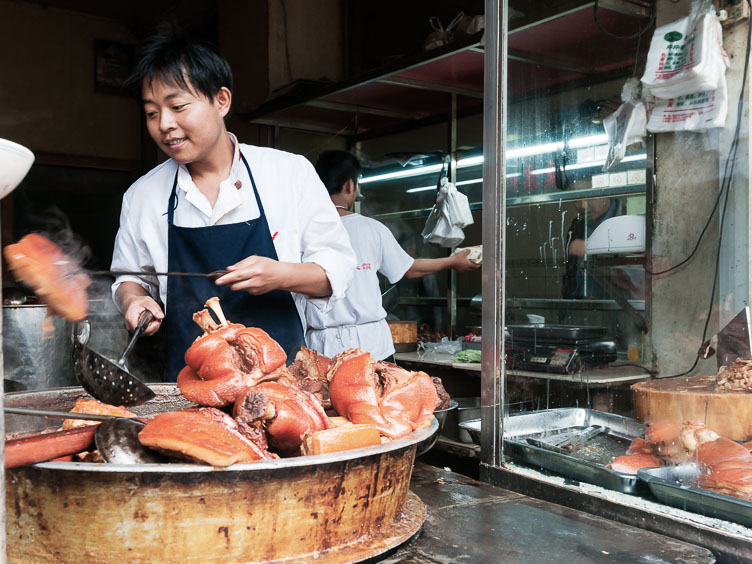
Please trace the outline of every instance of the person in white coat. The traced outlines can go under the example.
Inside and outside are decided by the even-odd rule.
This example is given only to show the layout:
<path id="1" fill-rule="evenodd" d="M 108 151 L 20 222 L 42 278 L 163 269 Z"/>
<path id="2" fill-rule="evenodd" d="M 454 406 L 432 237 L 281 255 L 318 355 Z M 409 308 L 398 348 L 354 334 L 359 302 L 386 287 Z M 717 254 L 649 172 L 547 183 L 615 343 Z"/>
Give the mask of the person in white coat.
<path id="1" fill-rule="evenodd" d="M 124 314 L 127 328 L 134 329 L 144 309 L 154 315 L 144 334 L 154 334 L 164 320 L 166 327 L 169 379 L 173 382 L 184 365 L 184 352 L 202 332 L 191 319 L 209 297 L 218 296 L 229 321 L 263 329 L 283 347 L 290 363 L 304 341 L 304 308 L 328 309 L 336 300 L 342 298 L 355 270 L 355 258 L 347 235 L 313 167 L 304 157 L 268 148 L 241 144 L 224 126 L 232 103 L 232 75 L 228 62 L 216 48 L 174 30 L 145 41 L 132 80 L 145 112 L 147 129 L 158 147 L 170 158 L 136 181 L 124 195 L 111 269 L 115 271 L 136 271 L 208 273 L 225 269 L 230 272 L 214 281 L 206 278 L 165 276 L 118 276 L 112 288 L 114 300 Z"/>
<path id="2" fill-rule="evenodd" d="M 393 361 L 394 348 L 382 301 L 377 273 L 382 273 L 393 285 L 403 278 L 418 278 L 448 269 L 466 273 L 481 267 L 468 259 L 469 250 L 444 258 L 414 259 L 402 249 L 388 228 L 378 221 L 350 211 L 358 195 L 358 181 L 361 171 L 361 165 L 356 157 L 345 151 L 327 151 L 321 154 L 315 166 L 316 171 L 324 184 L 348 234 L 356 256 L 354 277 L 344 297 L 327 312 L 311 306 L 306 308 L 306 345 L 329 357 L 348 349 L 357 347 L 370 352 L 375 359 Z"/>

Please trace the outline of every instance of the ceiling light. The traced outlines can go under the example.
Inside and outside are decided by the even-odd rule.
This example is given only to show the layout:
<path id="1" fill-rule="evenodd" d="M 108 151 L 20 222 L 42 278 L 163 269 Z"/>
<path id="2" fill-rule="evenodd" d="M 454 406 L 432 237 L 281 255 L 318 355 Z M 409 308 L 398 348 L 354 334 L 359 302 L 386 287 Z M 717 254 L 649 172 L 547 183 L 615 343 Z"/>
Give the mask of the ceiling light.
<path id="1" fill-rule="evenodd" d="M 441 170 L 443 166 L 442 164 L 435 164 L 437 165 L 432 165 L 400 170 L 393 172 L 362 178 L 359 180 L 359 184 L 365 184 L 373 182 L 404 178 L 437 172 Z"/>
<path id="2" fill-rule="evenodd" d="M 605 160 L 596 161 L 567 165 L 564 170 L 568 171 L 586 168 L 591 168 L 605 165 Z M 625 157 L 619 162 L 630 162 L 643 160 L 647 159 L 645 154 L 641 154 L 639 155 L 634 155 Z M 535 175 L 550 173 L 555 172 L 555 167 L 548 167 L 546 168 L 533 170 L 530 174 Z"/>
<path id="3" fill-rule="evenodd" d="M 360 185 L 375 182 L 405 178 L 438 172 L 442 169 L 443 164 L 423 166 L 365 177 L 359 180 Z M 564 150 L 564 142 L 553 142 L 527 147 L 513 147 L 506 150 L 505 155 L 507 159 L 512 159 Z M 568 139 L 567 147 L 573 149 L 602 145 L 608 143 L 607 134 L 598 134 L 583 137 Z M 484 159 L 482 155 L 478 155 L 457 160 L 457 168 L 462 168 L 481 165 Z M 420 189 L 410 189 L 416 192 Z M 429 186 L 422 189 L 428 190 Z"/>

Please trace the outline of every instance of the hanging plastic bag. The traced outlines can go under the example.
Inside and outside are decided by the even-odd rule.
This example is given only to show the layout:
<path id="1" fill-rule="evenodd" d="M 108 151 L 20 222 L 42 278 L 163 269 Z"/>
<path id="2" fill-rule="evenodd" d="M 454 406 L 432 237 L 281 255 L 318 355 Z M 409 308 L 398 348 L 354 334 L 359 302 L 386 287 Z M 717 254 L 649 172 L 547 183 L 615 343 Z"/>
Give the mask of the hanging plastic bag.
<path id="1" fill-rule="evenodd" d="M 647 130 L 651 132 L 694 131 L 703 131 L 710 128 L 721 127 L 725 125 L 728 108 L 728 95 L 725 77 L 724 75 L 717 89 L 711 91 L 694 93 L 667 100 L 655 98 L 649 99 L 647 103 L 650 114 L 647 125 Z"/>
<path id="2" fill-rule="evenodd" d="M 424 50 L 428 51 L 442 46 L 452 42 L 454 38 L 454 30 L 464 17 L 464 12 L 460 12 L 455 17 L 445 28 L 438 17 L 434 16 L 429 19 L 429 24 L 433 30 L 426 38 L 424 46 Z"/>
<path id="3" fill-rule="evenodd" d="M 448 182 L 446 177 L 442 176 L 439 182 L 440 186 L 435 204 L 429 215 L 422 233 L 424 240 L 450 248 L 459 245 L 464 239 L 464 233 L 462 229 L 466 226 L 472 224 L 473 220 L 468 201 L 466 196 L 458 191 L 452 183 Z"/>
<path id="4" fill-rule="evenodd" d="M 722 31 L 710 1 L 696 2 L 690 15 L 655 29 L 648 54 L 646 67 L 642 82 L 656 98 L 669 99 L 698 92 L 703 92 L 717 89 L 729 59 L 722 47 Z"/>
<path id="5" fill-rule="evenodd" d="M 474 223 L 468 199 L 466 195 L 458 191 L 455 185 L 451 183 L 444 177 L 441 181 L 441 192 L 446 192 L 446 202 L 448 215 L 453 225 L 461 229 Z"/>
<path id="6" fill-rule="evenodd" d="M 624 103 L 612 114 L 603 120 L 604 128 L 608 137 L 609 149 L 603 171 L 608 171 L 622 160 L 626 154 L 627 148 L 634 144 L 643 142 L 646 132 L 647 117 L 644 103 L 640 101 L 630 101 Z"/>
<path id="7" fill-rule="evenodd" d="M 643 145 L 646 134 L 646 128 L 647 118 L 645 105 L 640 98 L 641 84 L 637 78 L 630 78 L 623 84 L 621 98 L 624 103 L 614 112 L 603 120 L 604 128 L 608 137 L 609 149 L 603 171 L 608 171 L 622 160 L 630 146 L 638 144 Z"/>
<path id="8" fill-rule="evenodd" d="M 437 202 L 430 213 L 425 226 L 422 232 L 422 235 L 425 241 L 438 244 L 444 247 L 452 248 L 460 244 L 464 239 L 464 233 L 462 229 L 452 224 L 446 209 L 446 200 L 437 198 Z"/>

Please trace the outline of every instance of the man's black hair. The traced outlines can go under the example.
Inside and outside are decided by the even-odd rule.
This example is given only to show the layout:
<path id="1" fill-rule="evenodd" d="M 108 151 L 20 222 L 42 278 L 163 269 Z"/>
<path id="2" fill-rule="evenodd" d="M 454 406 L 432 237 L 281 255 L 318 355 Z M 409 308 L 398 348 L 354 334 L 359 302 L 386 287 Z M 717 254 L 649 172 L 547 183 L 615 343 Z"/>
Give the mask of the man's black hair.
<path id="1" fill-rule="evenodd" d="M 144 40 L 140 48 L 138 59 L 131 75 L 125 85 L 132 89 L 138 100 L 142 102 L 142 88 L 145 83 L 149 87 L 154 79 L 158 79 L 166 84 L 204 95 L 209 101 L 213 102 L 216 94 L 224 86 L 232 92 L 232 73 L 228 62 L 218 49 L 212 44 L 194 39 L 182 30 L 172 28 Z"/>
<path id="2" fill-rule="evenodd" d="M 316 171 L 327 189 L 329 194 L 332 195 L 340 192 L 347 181 L 351 180 L 357 184 L 361 171 L 361 166 L 359 160 L 353 155 L 348 152 L 339 150 L 330 150 L 322 153 L 315 165 Z"/>

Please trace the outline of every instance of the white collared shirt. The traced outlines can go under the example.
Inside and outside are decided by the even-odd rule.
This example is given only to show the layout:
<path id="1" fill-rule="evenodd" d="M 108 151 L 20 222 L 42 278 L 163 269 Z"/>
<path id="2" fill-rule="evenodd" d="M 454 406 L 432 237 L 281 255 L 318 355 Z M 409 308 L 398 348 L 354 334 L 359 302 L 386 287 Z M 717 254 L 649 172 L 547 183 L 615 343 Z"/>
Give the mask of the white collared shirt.
<path id="1" fill-rule="evenodd" d="M 382 298 L 377 272 L 383 274 L 393 284 L 397 283 L 413 265 L 414 259 L 403 250 L 387 226 L 373 219 L 355 213 L 344 215 L 340 218 L 348 233 L 357 259 L 354 277 L 344 299 L 337 302 L 328 312 L 316 307 L 309 307 L 306 311 L 307 328 L 306 345 L 329 357 L 351 348 L 360 348 L 371 353 L 375 359 L 382 360 L 395 352 L 389 327 L 386 318 L 387 314 L 382 305 Z"/>
<path id="2" fill-rule="evenodd" d="M 305 157 L 269 148 L 240 144 L 242 152 L 249 164 L 264 210 L 279 261 L 293 263 L 314 262 L 325 270 L 333 291 L 331 298 L 311 299 L 307 302 L 327 311 L 337 299 L 342 298 L 352 278 L 355 267 L 355 257 L 347 234 L 326 190 L 311 164 Z M 178 169 L 177 205 L 174 214 L 174 224 L 183 227 L 200 227 L 229 224 L 255 219 L 260 215 L 246 168 L 235 151 L 230 174 L 220 185 L 219 195 L 213 208 L 193 182 L 187 167 L 168 160 L 153 169 L 134 183 L 124 195 L 120 218 L 120 227 L 116 237 L 111 269 L 132 271 L 151 270 L 163 272 L 168 270 L 168 240 L 167 207 L 175 176 Z M 167 306 L 167 277 L 149 277 L 119 276 L 112 287 L 113 296 L 119 284 L 129 281 L 138 283 Z M 306 299 L 303 295 L 293 294 L 304 329 Z"/>

